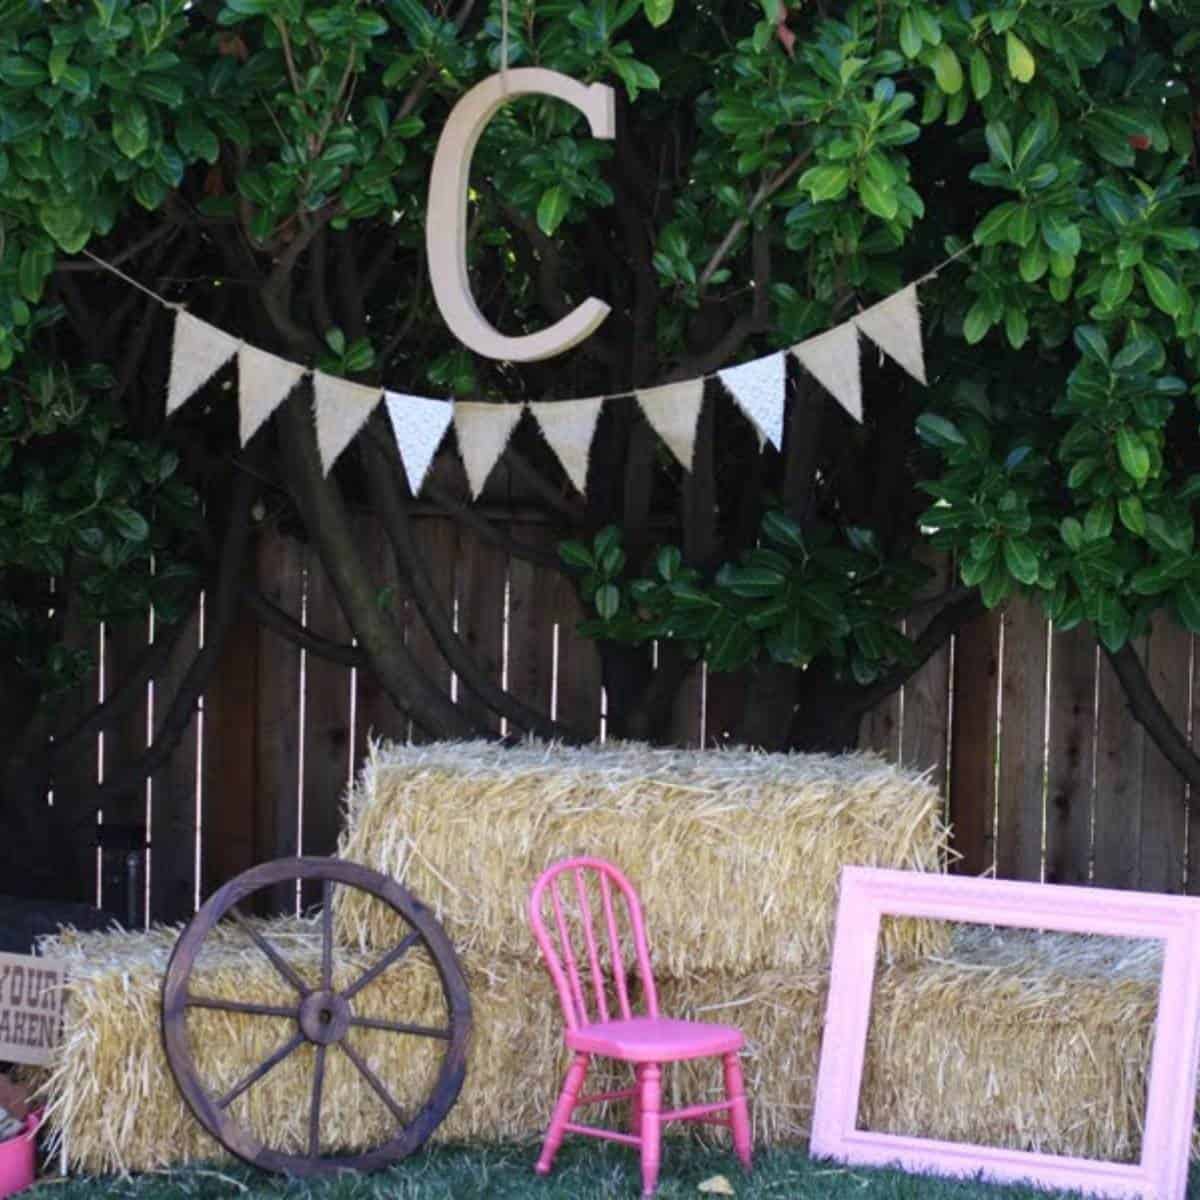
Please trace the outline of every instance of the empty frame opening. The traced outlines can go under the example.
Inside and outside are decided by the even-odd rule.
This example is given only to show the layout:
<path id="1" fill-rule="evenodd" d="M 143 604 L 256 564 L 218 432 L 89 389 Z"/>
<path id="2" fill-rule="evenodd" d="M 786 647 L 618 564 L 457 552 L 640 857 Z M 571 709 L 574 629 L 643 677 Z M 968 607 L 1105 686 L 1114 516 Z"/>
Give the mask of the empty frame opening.
<path id="1" fill-rule="evenodd" d="M 1162 940 L 1096 936 L 937 921 L 929 922 L 931 940 L 942 948 L 918 962 L 890 962 L 878 955 L 856 1128 L 861 1130 L 1123 1163 L 1139 1162 L 1146 1107 L 1146 1085 L 1159 997 L 1163 947 Z M 878 946 L 889 945 L 888 924 L 903 918 L 883 917 Z"/>

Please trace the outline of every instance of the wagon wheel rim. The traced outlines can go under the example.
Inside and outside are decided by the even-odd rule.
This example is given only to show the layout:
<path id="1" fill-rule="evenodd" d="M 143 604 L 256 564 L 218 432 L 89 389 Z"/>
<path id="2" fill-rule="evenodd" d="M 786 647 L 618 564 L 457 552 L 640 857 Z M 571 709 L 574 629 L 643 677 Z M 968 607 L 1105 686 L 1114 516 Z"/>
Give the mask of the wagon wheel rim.
<path id="1" fill-rule="evenodd" d="M 275 861 L 249 870 L 223 886 L 200 908 L 176 942 L 169 961 L 162 999 L 163 1039 L 169 1066 L 182 1096 L 203 1127 L 234 1155 L 263 1169 L 303 1176 L 349 1170 L 371 1170 L 406 1157 L 422 1145 L 456 1102 L 464 1078 L 471 1017 L 466 980 L 449 938 L 428 909 L 397 882 L 358 864 L 327 858 L 296 858 Z M 292 1020 L 295 1027 L 273 1052 L 218 1097 L 205 1086 L 196 1067 L 186 1023 L 188 1009 L 208 1009 Z M 291 1153 L 268 1146 L 228 1113 L 231 1105 L 306 1043 L 315 1047 L 312 1085 L 308 1095 L 307 1153 Z M 253 893 L 298 878 L 322 881 L 320 985 L 311 987 L 263 932 L 243 915 L 238 905 Z M 294 1002 L 267 1004 L 208 995 L 191 989 L 192 968 L 207 936 L 227 914 L 235 920 L 295 996 Z M 395 1132 L 378 1147 L 355 1154 L 323 1155 L 320 1150 L 320 1124 L 330 1051 L 344 1054 L 395 1122 Z M 336 884 L 363 891 L 388 905 L 410 929 L 407 934 L 340 989 L 333 987 L 333 889 Z M 447 1014 L 446 1025 L 437 1027 L 358 1015 L 354 998 L 417 945 L 423 943 L 439 976 Z M 348 1038 L 352 1029 L 367 1029 L 445 1041 L 445 1050 L 429 1100 L 413 1112 L 403 1108 Z"/>

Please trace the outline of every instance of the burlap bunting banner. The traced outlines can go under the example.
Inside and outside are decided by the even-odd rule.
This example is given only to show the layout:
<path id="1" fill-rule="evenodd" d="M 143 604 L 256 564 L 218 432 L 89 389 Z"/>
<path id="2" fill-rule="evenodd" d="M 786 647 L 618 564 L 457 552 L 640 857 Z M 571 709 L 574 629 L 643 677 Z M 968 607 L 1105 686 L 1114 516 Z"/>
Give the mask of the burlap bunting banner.
<path id="1" fill-rule="evenodd" d="M 359 384 L 317 371 L 313 374 L 313 403 L 318 445 L 324 474 L 328 474 L 337 459 L 370 416 L 382 398 L 382 389 Z"/>
<path id="2" fill-rule="evenodd" d="M 453 415 L 459 450 L 467 475 L 472 498 L 478 498 L 497 461 L 503 453 L 510 437 L 523 412 L 523 406 L 515 404 L 497 404 L 454 401 Z"/>
<path id="3" fill-rule="evenodd" d="M 453 421 L 472 496 L 478 497 L 524 411 L 520 404 L 455 402 L 386 391 L 315 371 L 313 375 L 315 425 L 323 469 L 327 474 L 383 397 L 413 495 L 419 491 L 447 428 Z M 763 439 L 779 449 L 783 439 L 786 386 L 786 353 L 790 353 L 855 419 L 862 420 L 859 332 L 916 380 L 926 383 L 917 283 L 913 283 L 838 326 L 791 347 L 717 372 L 716 376 Z M 175 412 L 228 362 L 237 358 L 241 441 L 248 441 L 310 370 L 249 345 L 184 311 L 176 312 L 167 394 L 167 414 Z M 531 403 L 529 409 L 574 486 L 584 493 L 591 445 L 604 397 Z M 696 431 L 703 400 L 705 377 L 637 390 L 634 395 L 649 424 L 687 471 L 692 469 Z"/>
<path id="4" fill-rule="evenodd" d="M 696 378 L 636 391 L 635 397 L 648 422 L 686 471 L 692 471 L 697 424 L 703 401 L 704 379 Z"/>
<path id="5" fill-rule="evenodd" d="M 586 491 L 587 471 L 591 445 L 604 397 L 596 397 L 587 399 L 530 403 L 529 408 L 547 441 L 576 489 L 583 495 Z"/>

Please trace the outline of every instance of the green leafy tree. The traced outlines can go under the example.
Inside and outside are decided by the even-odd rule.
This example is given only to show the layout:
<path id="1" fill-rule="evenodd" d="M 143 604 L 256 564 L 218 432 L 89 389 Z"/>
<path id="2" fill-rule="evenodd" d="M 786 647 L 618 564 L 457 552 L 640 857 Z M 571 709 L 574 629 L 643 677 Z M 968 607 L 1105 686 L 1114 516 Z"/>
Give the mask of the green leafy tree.
<path id="1" fill-rule="evenodd" d="M 181 465 L 118 503 L 148 520 L 155 552 L 194 562 L 211 591 L 205 647 L 176 703 L 186 713 L 240 604 L 312 650 L 371 668 L 392 700 L 432 735 L 468 735 L 475 719 L 419 671 L 393 613 L 376 595 L 347 513 L 366 504 L 381 517 L 411 600 L 467 692 L 516 728 L 572 735 L 496 686 L 455 632 L 411 536 L 412 505 L 385 421 L 377 416 L 328 480 L 321 475 L 305 397 L 295 395 L 243 451 L 220 380 L 164 428 L 161 414 L 169 316 L 82 254 L 92 251 L 233 334 L 294 359 L 397 390 L 507 401 L 604 394 L 695 376 L 804 339 L 963 251 L 922 293 L 931 387 L 922 391 L 889 365 L 866 361 L 867 421 L 857 426 L 809 379 L 795 373 L 782 454 L 766 450 L 715 386 L 702 411 L 693 471 L 681 472 L 631 403 L 610 405 L 597 432 L 587 499 L 577 497 L 527 421 L 505 455 L 514 494 L 555 514 L 568 570 L 594 608 L 614 732 L 662 739 L 675 695 L 698 659 L 756 674 L 738 736 L 763 744 L 837 748 L 853 743 L 860 716 L 910 674 L 962 621 L 1020 589 L 1040 596 L 1059 625 L 1090 621 L 1155 739 L 1194 781 L 1199 766 L 1156 704 L 1129 644 L 1156 611 L 1200 629 L 1200 591 L 1193 559 L 1200 267 L 1194 126 L 1200 43 L 1186 0 L 1030 0 L 727 2 L 675 10 L 670 0 L 512 0 L 508 65 L 539 65 L 618 89 L 617 138 L 592 140 L 579 113 L 544 98 L 515 101 L 492 121 L 476 154 L 470 203 L 472 289 L 490 321 L 510 333 L 540 328 L 592 293 L 613 306 L 601 329 L 567 356 L 521 367 L 479 359 L 452 340 L 433 305 L 422 251 L 428 166 L 447 111 L 468 88 L 501 66 L 502 12 L 484 0 L 92 0 L 0 0 L 0 361 L 10 389 L 39 363 L 106 364 L 116 381 L 115 415 L 138 443 L 177 449 Z M 357 640 L 354 648 L 321 643 L 242 584 L 253 529 L 263 520 L 299 521 L 319 551 Z M 489 524 L 445 470 L 423 496 L 517 555 L 560 562 Z M 956 554 L 960 579 L 932 598 L 913 554 L 924 541 Z M 195 534 L 154 508 L 173 483 L 202 497 L 204 518 Z M 107 797 L 169 751 L 170 721 L 159 744 L 110 785 Z M 37 737 L 12 754 L 26 764 L 46 755 Z M 88 414 L 113 402 L 89 387 Z"/>

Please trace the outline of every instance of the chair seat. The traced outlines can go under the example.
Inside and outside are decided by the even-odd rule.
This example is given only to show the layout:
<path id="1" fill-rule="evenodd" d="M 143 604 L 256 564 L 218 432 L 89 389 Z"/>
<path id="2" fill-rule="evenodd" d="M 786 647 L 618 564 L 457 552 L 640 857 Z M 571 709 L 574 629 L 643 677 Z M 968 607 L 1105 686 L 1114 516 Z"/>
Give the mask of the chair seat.
<path id="1" fill-rule="evenodd" d="M 566 1032 L 566 1044 L 570 1049 L 636 1063 L 663 1063 L 717 1055 L 740 1050 L 744 1044 L 744 1036 L 738 1028 L 716 1024 L 665 1018 L 634 1017 L 630 1019 L 594 1023 Z"/>

